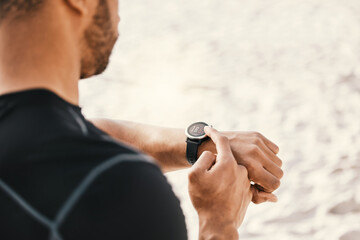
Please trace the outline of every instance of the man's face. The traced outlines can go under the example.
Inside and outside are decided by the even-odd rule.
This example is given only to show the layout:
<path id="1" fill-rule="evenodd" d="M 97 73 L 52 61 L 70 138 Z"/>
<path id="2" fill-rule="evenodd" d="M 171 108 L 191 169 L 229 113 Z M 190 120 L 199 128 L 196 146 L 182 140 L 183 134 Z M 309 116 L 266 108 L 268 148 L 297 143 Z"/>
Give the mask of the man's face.
<path id="1" fill-rule="evenodd" d="M 82 56 L 81 63 L 81 79 L 90 77 L 102 73 L 106 68 L 109 62 L 109 58 L 114 45 L 118 37 L 118 32 L 117 28 L 119 20 L 118 11 L 118 0 L 98 0 L 99 2 L 97 9 L 93 17 L 92 22 L 85 31 L 82 41 L 82 47 L 81 52 Z"/>

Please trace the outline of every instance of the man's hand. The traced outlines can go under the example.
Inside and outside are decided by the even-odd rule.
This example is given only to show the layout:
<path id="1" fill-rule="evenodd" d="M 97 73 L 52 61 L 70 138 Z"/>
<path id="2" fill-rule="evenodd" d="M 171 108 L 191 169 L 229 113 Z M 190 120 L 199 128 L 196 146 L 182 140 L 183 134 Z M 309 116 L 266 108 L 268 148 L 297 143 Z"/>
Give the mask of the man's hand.
<path id="1" fill-rule="evenodd" d="M 186 159 L 186 137 L 183 129 L 177 129 L 160 127 L 143 124 L 124 121 L 115 121 L 107 119 L 91 119 L 94 124 L 118 140 L 129 144 L 154 157 L 164 172 L 187 168 L 191 166 Z M 237 163 L 246 167 L 248 171 L 250 180 L 256 183 L 258 187 L 253 187 L 253 197 L 252 202 L 259 203 L 266 201 L 275 201 L 277 197 L 267 192 L 271 192 L 278 188 L 283 173 L 281 169 L 282 162 L 276 155 L 279 150 L 277 146 L 259 133 L 235 132 L 222 132 L 228 139 L 232 151 Z M 210 140 L 201 144 L 199 150 L 199 156 L 203 151 L 217 152 L 214 142 Z"/>
<path id="2" fill-rule="evenodd" d="M 261 193 L 263 191 L 268 192 L 272 192 L 280 186 L 280 180 L 283 175 L 283 171 L 281 170 L 282 162 L 276 155 L 279 151 L 279 149 L 276 145 L 259 133 L 249 132 L 222 132 L 229 140 L 232 151 L 237 163 L 246 167 L 248 171 L 250 180 L 257 184 L 257 189 L 260 190 L 260 197 L 256 193 L 252 202 L 257 203 L 263 202 L 265 194 Z M 217 151 L 213 141 L 206 141 L 201 145 L 199 150 L 200 154 L 204 151 Z"/>
<path id="3" fill-rule="evenodd" d="M 252 192 L 247 170 L 244 166 L 238 165 L 232 153 L 229 139 L 224 135 L 213 129 L 206 127 L 204 132 L 215 142 L 217 154 L 205 150 L 191 169 L 189 176 L 189 193 L 193 204 L 198 213 L 200 222 L 199 239 L 238 239 L 237 229 L 241 224 L 243 220 L 248 206 L 252 198 Z"/>

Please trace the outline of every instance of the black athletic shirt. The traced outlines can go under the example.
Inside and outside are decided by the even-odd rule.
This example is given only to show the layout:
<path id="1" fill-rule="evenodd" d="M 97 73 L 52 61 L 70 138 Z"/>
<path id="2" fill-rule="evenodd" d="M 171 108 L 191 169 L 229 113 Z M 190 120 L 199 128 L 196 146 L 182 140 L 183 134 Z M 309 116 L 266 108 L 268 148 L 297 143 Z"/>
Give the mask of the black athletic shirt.
<path id="1" fill-rule="evenodd" d="M 85 119 L 81 112 L 81 108 L 67 102 L 52 92 L 44 89 L 34 89 L 0 96 L 0 240 L 14 239 L 18 240 L 25 239 L 77 240 L 84 239 L 141 239 L 168 240 L 187 239 L 185 221 L 179 202 L 165 178 L 157 166 L 153 164 L 150 158 L 127 146 L 114 140 Z"/>

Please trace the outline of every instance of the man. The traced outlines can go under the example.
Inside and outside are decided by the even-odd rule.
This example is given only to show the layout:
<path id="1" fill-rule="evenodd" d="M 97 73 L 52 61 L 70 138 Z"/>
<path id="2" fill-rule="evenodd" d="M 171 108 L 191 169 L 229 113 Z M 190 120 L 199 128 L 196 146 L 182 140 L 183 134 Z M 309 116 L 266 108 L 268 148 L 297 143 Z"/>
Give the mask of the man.
<path id="1" fill-rule="evenodd" d="M 111 51 L 118 36 L 117 27 L 119 21 L 117 0 L 0 0 L 0 144 L 0 239 L 187 239 L 184 218 L 179 203 L 155 162 L 165 171 L 191 167 L 186 158 L 185 134 L 181 130 L 156 127 L 140 124 L 102 119 L 92 120 L 96 127 L 84 118 L 78 105 L 78 80 L 99 74 L 106 68 Z M 207 127 L 203 130 L 210 139 L 200 145 L 196 161 L 189 174 L 189 193 L 200 220 L 199 239 L 238 239 L 237 229 L 243 220 L 249 202 L 276 201 L 276 196 L 271 193 L 278 188 L 282 177 L 281 160 L 277 157 L 278 147 L 258 133 L 223 132 Z M 139 150 L 153 156 L 155 160 L 144 155 Z M 257 184 L 252 186 L 250 180 Z"/>

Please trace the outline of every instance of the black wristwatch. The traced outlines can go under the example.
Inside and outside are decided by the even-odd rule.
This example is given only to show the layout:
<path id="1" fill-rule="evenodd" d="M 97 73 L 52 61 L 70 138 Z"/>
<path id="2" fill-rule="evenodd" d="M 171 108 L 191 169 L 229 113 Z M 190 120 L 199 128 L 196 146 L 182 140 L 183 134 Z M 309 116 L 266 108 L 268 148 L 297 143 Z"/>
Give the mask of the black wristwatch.
<path id="1" fill-rule="evenodd" d="M 208 136 L 206 136 L 204 129 L 205 126 L 209 126 L 207 123 L 203 122 L 196 122 L 192 124 L 187 128 L 186 127 L 185 133 L 187 137 L 186 142 L 187 142 L 186 155 L 188 162 L 193 165 L 197 160 L 198 147 L 199 147 L 201 143 L 202 143 L 208 139 Z"/>

